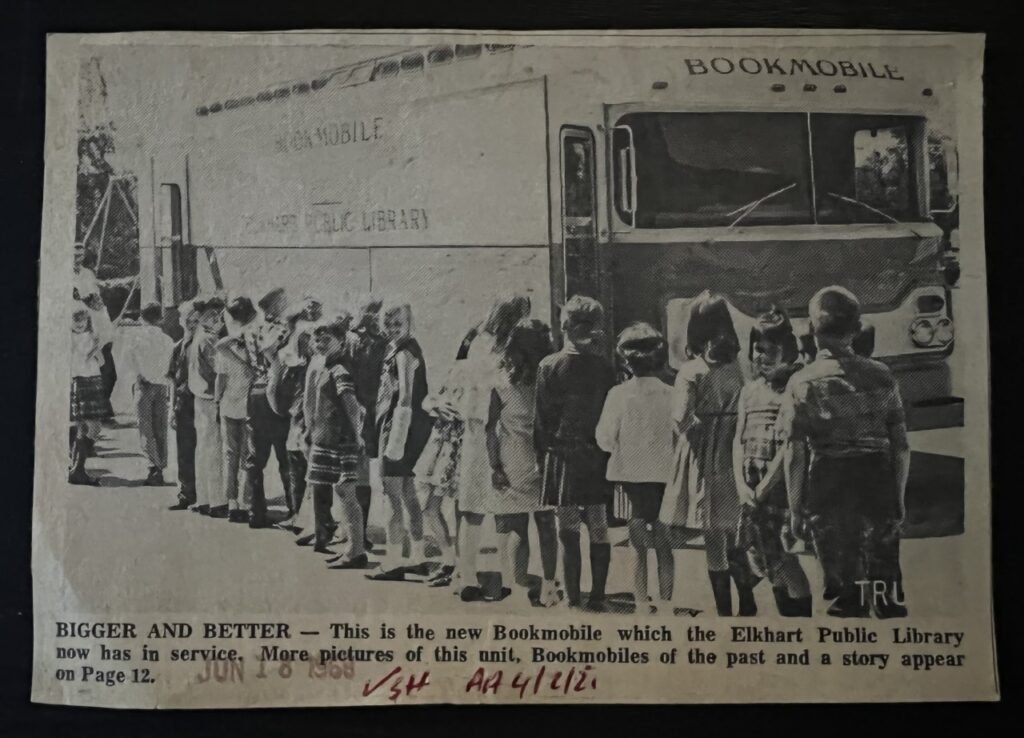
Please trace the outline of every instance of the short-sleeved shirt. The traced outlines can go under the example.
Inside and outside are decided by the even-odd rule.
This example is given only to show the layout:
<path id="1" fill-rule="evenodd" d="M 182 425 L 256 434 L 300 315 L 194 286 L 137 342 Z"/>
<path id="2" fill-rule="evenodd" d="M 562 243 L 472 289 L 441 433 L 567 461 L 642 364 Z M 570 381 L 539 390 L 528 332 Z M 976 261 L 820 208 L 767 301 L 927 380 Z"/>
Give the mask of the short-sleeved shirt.
<path id="1" fill-rule="evenodd" d="M 819 350 L 814 361 L 791 377 L 782 398 L 778 421 L 782 439 L 806 440 L 814 454 L 821 456 L 852 456 L 901 450 L 892 447 L 891 429 L 906 422 L 898 386 L 889 368 L 880 362 L 853 354 L 837 354 L 828 350 Z"/>

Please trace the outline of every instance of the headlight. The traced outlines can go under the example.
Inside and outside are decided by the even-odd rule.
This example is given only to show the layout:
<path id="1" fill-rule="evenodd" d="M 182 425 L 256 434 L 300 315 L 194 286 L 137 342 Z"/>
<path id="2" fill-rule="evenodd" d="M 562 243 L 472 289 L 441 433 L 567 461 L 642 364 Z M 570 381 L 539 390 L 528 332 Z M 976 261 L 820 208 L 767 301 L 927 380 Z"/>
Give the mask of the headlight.
<path id="1" fill-rule="evenodd" d="M 944 346 L 952 342 L 954 337 L 954 329 L 952 320 L 948 318 L 941 318 L 935 324 L 933 340 L 938 343 Z"/>
<path id="2" fill-rule="evenodd" d="M 910 332 L 911 338 L 914 344 L 920 347 L 926 347 L 932 344 L 936 334 L 936 329 L 931 320 L 924 318 L 918 318 L 911 323 L 910 328 Z"/>

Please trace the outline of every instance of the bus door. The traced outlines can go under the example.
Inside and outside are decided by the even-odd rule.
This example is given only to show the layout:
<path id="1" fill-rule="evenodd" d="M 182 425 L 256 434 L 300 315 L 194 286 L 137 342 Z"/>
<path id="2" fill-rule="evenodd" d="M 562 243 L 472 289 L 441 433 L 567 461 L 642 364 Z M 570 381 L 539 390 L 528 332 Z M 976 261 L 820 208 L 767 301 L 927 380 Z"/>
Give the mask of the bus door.
<path id="1" fill-rule="evenodd" d="M 562 302 L 575 294 L 601 299 L 600 266 L 598 254 L 596 219 L 595 140 L 591 129 L 583 127 L 564 126 L 560 131 L 562 224 L 562 261 L 564 293 L 560 296 Z"/>

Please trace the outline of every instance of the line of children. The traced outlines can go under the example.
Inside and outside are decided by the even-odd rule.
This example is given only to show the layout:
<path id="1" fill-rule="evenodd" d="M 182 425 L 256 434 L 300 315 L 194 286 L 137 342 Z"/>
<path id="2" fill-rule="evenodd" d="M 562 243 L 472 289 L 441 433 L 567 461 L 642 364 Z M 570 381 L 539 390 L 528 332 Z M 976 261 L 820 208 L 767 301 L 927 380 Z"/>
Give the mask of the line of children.
<path id="1" fill-rule="evenodd" d="M 794 537 L 810 539 L 824 571 L 832 615 L 893 617 L 904 615 L 898 541 L 909 456 L 899 391 L 886 366 L 859 356 L 854 345 L 865 340 L 855 296 L 839 287 L 819 291 L 809 307 L 817 354 L 807 366 L 800 365 L 797 339 L 786 314 L 776 307 L 758 317 L 747 349 L 755 377 L 745 384 L 739 365 L 740 343 L 725 299 L 706 293 L 691 303 L 686 338 L 688 355 L 670 386 L 665 380 L 667 340 L 649 324 L 632 324 L 618 336 L 616 350 L 631 378 L 616 386 L 615 369 L 602 348 L 605 314 L 597 300 L 575 295 L 561 309 L 563 348 L 554 353 L 547 325 L 529 318 L 529 299 L 503 295 L 467 341 L 451 374 L 437 395 L 428 392 L 426 361 L 415 338 L 410 306 L 368 302 L 356 321 L 346 312 L 321 321 L 315 300 L 274 312 L 262 323 L 246 298 L 196 300 L 180 312 L 187 333 L 171 352 L 169 375 L 175 390 L 174 416 L 179 446 L 179 509 L 191 503 L 201 512 L 237 517 L 237 465 L 245 428 L 286 424 L 286 529 L 304 533 L 333 569 L 367 569 L 366 520 L 367 456 L 379 457 L 382 488 L 390 509 L 384 565 L 369 577 L 386 580 L 427 560 L 426 538 L 436 545 L 433 584 L 451 584 L 462 599 L 480 599 L 477 562 L 485 516 L 494 516 L 506 588 L 527 589 L 530 518 L 537 528 L 542 580 L 533 602 L 548 607 L 561 600 L 556 575 L 559 544 L 568 606 L 604 611 L 611 554 L 607 516 L 613 485 L 621 485 L 631 504 L 629 527 L 637 612 L 669 612 L 673 601 L 675 570 L 670 530 L 677 526 L 701 533 L 717 614 L 732 615 L 735 586 L 740 616 L 756 615 L 755 586 L 767 578 L 781 616 L 809 617 L 812 609 L 808 580 L 791 546 Z M 73 419 L 79 448 L 70 476 L 88 485 L 83 461 L 95 421 L 109 414 L 99 376 L 100 352 L 86 308 L 73 313 Z M 262 390 L 274 422 L 253 419 L 254 383 L 263 359 L 268 372 Z M 890 582 L 888 598 L 868 604 L 861 599 L 857 582 L 872 578 Z M 588 530 L 591 583 L 587 598 L 582 591 L 581 524 Z M 648 554 L 655 549 L 659 602 L 648 596 Z M 455 547 L 441 508 L 452 498 L 457 501 Z M 265 431 L 257 468 L 277 443 Z M 336 524 L 330 507 L 337 501 L 344 524 Z M 225 337 L 224 313 L 238 329 Z M 194 448 L 194 482 L 187 458 Z M 247 488 L 263 487 L 247 474 Z M 304 527 L 299 512 L 313 519 Z"/>

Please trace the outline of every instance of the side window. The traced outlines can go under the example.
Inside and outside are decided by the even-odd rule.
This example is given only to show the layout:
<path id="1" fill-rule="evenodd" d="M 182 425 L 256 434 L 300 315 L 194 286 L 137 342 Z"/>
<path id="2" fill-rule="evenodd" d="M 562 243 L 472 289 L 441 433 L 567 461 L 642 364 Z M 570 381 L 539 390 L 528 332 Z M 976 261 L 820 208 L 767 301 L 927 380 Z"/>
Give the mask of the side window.
<path id="1" fill-rule="evenodd" d="M 599 265 L 597 255 L 596 229 L 595 152 L 594 136 L 588 128 L 566 127 L 561 130 L 563 267 L 565 272 L 565 298 L 578 294 L 599 297 Z"/>

